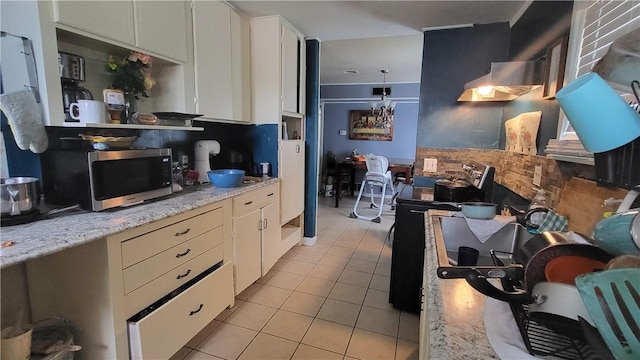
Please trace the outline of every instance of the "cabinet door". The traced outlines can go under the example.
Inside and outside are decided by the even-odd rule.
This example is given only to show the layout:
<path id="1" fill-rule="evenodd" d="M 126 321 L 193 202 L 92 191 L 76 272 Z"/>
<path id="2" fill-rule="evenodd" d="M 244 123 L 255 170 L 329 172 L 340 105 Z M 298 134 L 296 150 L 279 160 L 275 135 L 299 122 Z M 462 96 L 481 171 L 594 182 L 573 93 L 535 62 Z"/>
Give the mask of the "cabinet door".
<path id="1" fill-rule="evenodd" d="M 262 208 L 262 217 L 264 225 L 262 231 L 262 274 L 263 276 L 270 270 L 280 257 L 281 253 L 280 248 L 281 228 L 279 222 L 279 206 L 278 202 L 272 202 L 272 203 Z"/>
<path id="2" fill-rule="evenodd" d="M 280 160 L 281 194 L 281 224 L 283 225 L 303 212 L 304 208 L 304 184 L 305 178 L 304 174 L 305 168 L 304 141 L 298 140 L 282 141 Z"/>
<path id="3" fill-rule="evenodd" d="M 282 82 L 282 111 L 297 113 L 299 112 L 299 56 L 300 56 L 299 41 L 297 34 L 286 25 L 282 25 Z"/>
<path id="4" fill-rule="evenodd" d="M 153 1 L 135 0 L 136 38 L 136 46 L 140 48 L 184 62 L 187 60 L 187 53 L 186 44 L 187 18 L 186 18 L 188 2 L 182 1 Z"/>
<path id="5" fill-rule="evenodd" d="M 55 22 L 85 31 L 89 33 L 128 44 L 134 45 L 134 20 L 133 1 L 114 1 L 94 0 L 76 1 L 59 0 L 54 1 L 53 12 Z"/>
<path id="6" fill-rule="evenodd" d="M 202 114 L 206 117 L 217 119 L 232 119 L 232 90 L 231 39 L 231 8 L 224 3 L 217 1 L 193 1 L 194 53 L 196 93 L 197 99 L 196 112 Z"/>
<path id="7" fill-rule="evenodd" d="M 231 65 L 232 85 L 231 89 L 232 97 L 232 120 L 242 121 L 247 122 L 251 122 L 251 79 L 250 75 L 251 71 L 250 46 L 250 32 L 249 19 L 232 10 L 230 11 L 231 35 Z"/>
<path id="8" fill-rule="evenodd" d="M 237 295 L 258 279 L 261 275 L 261 211 L 258 209 L 254 211 L 238 217 L 234 218 L 233 223 L 234 240 L 233 238 L 234 250 L 235 282 L 235 294 Z"/>

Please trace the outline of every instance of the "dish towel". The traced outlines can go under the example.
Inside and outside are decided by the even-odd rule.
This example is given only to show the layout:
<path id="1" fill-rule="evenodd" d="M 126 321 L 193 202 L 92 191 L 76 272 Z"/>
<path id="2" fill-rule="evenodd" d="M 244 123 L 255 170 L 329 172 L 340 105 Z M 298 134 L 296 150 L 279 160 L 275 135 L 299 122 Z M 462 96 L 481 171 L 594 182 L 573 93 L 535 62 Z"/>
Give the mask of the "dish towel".
<path id="1" fill-rule="evenodd" d="M 568 221 L 567 217 L 561 215 L 550 209 L 544 218 L 540 226 L 538 227 L 537 232 L 541 233 L 545 231 L 566 231 L 568 227 Z"/>
<path id="2" fill-rule="evenodd" d="M 496 215 L 494 218 L 489 220 L 473 219 L 465 217 L 468 227 L 481 243 L 485 243 L 489 238 L 500 230 L 505 226 L 510 223 L 516 222 L 516 216 L 510 216 Z"/>
<path id="3" fill-rule="evenodd" d="M 484 308 L 484 322 L 485 332 L 490 344 L 500 359 L 508 359 L 529 360 L 540 359 L 529 354 L 523 340 L 508 303 L 494 299 L 490 297 L 486 297 Z"/>
<path id="4" fill-rule="evenodd" d="M 48 140 L 43 122 L 41 110 L 32 91 L 28 89 L 5 93 L 0 95 L 0 109 L 6 115 L 17 145 L 20 149 L 24 150 L 28 149 L 35 153 L 43 153 L 47 148 L 48 144 Z"/>

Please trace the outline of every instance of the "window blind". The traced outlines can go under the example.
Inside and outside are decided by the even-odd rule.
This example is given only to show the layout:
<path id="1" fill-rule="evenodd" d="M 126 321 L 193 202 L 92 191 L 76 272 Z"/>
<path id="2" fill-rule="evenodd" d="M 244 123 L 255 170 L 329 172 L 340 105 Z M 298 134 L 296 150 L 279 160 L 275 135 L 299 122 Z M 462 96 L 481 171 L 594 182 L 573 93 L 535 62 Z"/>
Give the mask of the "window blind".
<path id="1" fill-rule="evenodd" d="M 610 1 L 599 0 L 593 2 L 593 4 L 587 8 L 584 20 L 584 26 L 582 32 L 582 39 L 580 47 L 580 53 L 577 64 L 576 78 L 591 71 L 596 62 L 605 55 L 611 43 L 618 38 L 640 27 L 640 1 L 633 0 L 615 1 Z"/>

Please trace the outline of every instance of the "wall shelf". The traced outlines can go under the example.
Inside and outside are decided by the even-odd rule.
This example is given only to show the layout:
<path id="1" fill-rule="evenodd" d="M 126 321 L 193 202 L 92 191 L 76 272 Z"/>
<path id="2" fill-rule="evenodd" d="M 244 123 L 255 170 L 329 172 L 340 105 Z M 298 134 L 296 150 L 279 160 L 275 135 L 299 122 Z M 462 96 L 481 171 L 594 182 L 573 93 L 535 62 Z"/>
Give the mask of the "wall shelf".
<path id="1" fill-rule="evenodd" d="M 204 131 L 204 127 L 197 127 L 157 125 L 150 125 L 128 124 L 119 124 L 101 123 L 97 123 L 75 124 L 65 123 L 65 127 L 75 127 L 98 128 L 121 129 L 150 130 L 171 130 L 194 131 Z"/>
<path id="2" fill-rule="evenodd" d="M 570 155 L 552 154 L 546 154 L 546 157 L 549 158 L 559 161 L 569 162 L 582 164 L 587 165 L 594 165 L 594 160 L 592 157 L 574 156 Z"/>

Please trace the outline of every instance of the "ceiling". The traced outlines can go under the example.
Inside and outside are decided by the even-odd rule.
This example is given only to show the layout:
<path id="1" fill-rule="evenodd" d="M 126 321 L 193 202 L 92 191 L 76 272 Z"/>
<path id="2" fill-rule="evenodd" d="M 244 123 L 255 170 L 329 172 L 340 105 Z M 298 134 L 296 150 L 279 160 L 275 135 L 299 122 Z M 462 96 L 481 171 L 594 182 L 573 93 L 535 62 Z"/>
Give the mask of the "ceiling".
<path id="1" fill-rule="evenodd" d="M 513 1 L 367 1 L 226 1 L 250 17 L 255 17 L 279 14 L 308 38 L 316 38 L 321 41 L 320 75 L 322 84 L 382 83 L 381 69 L 388 70 L 387 83 L 420 82 L 422 51 L 422 34 L 425 29 L 464 26 L 471 24 L 499 22 L 515 22 L 533 0 Z M 349 70 L 357 70 L 358 74 L 344 73 Z"/>

